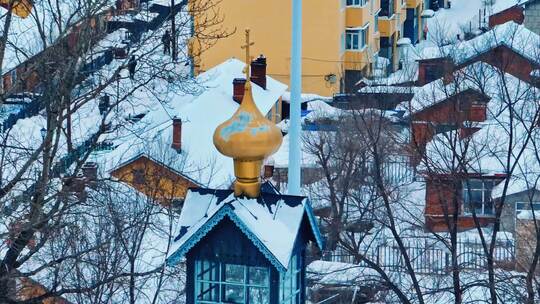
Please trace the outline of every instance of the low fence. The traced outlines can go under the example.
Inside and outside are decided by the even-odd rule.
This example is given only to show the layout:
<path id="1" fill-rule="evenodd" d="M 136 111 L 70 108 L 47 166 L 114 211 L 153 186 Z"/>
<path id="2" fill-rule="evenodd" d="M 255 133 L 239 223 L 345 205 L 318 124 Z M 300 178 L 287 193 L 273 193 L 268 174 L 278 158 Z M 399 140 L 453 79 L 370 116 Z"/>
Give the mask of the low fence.
<path id="1" fill-rule="evenodd" d="M 394 156 L 389 156 L 389 159 L 385 160 L 381 163 L 381 177 L 388 183 L 392 185 L 399 185 L 412 182 L 414 180 L 415 174 L 414 166 L 411 164 L 410 159 L 406 156 Z M 375 166 L 372 162 L 369 167 L 371 174 L 375 174 Z"/>
<path id="2" fill-rule="evenodd" d="M 450 272 L 453 268 L 450 250 L 439 241 L 435 241 L 428 239 L 422 240 L 404 241 L 404 248 L 410 260 L 411 265 L 415 272 L 419 274 L 445 274 Z M 363 252 L 364 256 L 381 267 L 390 271 L 407 271 L 404 255 L 395 241 L 391 241 L 385 243 L 379 244 Z M 487 267 L 487 258 L 480 240 L 466 240 L 457 242 L 456 250 L 458 267 L 462 270 L 485 270 Z M 508 268 L 509 265 L 513 265 L 515 261 L 515 246 L 514 241 L 510 240 L 497 243 L 493 254 L 496 267 Z M 352 254 L 339 247 L 336 251 L 323 253 L 323 260 L 363 265 L 368 266 L 362 260 L 360 255 L 356 254 Z"/>

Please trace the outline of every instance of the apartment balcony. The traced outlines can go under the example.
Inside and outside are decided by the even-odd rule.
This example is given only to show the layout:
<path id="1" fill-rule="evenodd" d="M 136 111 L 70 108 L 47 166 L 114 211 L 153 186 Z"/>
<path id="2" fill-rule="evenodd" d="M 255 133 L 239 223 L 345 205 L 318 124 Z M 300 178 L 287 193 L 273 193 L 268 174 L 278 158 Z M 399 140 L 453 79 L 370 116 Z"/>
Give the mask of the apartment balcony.
<path id="1" fill-rule="evenodd" d="M 343 55 L 344 69 L 347 70 L 361 70 L 365 68 L 370 62 L 370 58 L 369 54 L 368 47 L 364 47 L 363 49 L 359 50 L 346 50 Z"/>
<path id="2" fill-rule="evenodd" d="M 392 17 L 379 17 L 379 30 L 381 37 L 391 37 L 394 33 L 398 31 L 400 27 L 400 23 L 396 14 L 393 14 Z"/>
<path id="3" fill-rule="evenodd" d="M 360 6 L 347 6 L 345 12 L 346 17 L 345 19 L 346 27 L 357 28 L 355 27 L 360 27 L 364 26 L 367 22 L 372 22 L 372 17 L 369 10 L 369 5 L 366 5 Z"/>

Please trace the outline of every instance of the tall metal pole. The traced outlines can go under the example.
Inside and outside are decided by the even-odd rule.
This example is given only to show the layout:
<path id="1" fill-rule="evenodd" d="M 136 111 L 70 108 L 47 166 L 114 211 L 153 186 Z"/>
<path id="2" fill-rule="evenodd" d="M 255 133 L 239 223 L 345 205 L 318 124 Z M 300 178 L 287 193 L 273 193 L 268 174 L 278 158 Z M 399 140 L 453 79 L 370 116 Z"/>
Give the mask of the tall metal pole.
<path id="1" fill-rule="evenodd" d="M 300 136 L 301 128 L 301 102 L 302 74 L 302 64 L 301 60 L 302 54 L 302 0 L 292 0 L 292 27 L 291 68 L 290 87 L 291 91 L 290 110 L 289 145 L 288 191 L 290 195 L 301 195 L 301 140 Z"/>

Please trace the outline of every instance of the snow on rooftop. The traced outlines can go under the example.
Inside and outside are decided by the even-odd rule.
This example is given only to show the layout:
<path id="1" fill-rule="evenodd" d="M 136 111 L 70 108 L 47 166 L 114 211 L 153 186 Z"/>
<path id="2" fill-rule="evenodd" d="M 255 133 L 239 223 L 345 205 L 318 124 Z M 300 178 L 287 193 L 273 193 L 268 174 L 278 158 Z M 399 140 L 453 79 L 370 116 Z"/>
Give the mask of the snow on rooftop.
<path id="1" fill-rule="evenodd" d="M 265 247 L 259 248 L 266 257 L 270 259 L 275 258 L 283 269 L 287 269 L 302 221 L 306 212 L 310 215 L 310 208 L 308 200 L 304 197 L 262 193 L 260 197 L 256 199 L 235 196 L 232 190 L 191 189 L 187 194 L 179 222 L 185 230 L 173 245 L 169 259 L 180 259 L 199 241 L 197 232 L 207 225 L 212 225 L 211 219 L 219 216 L 220 212 L 230 212 L 229 217 L 238 225 L 243 225 L 247 230 L 242 229 L 243 232 L 253 234 Z M 318 229 L 312 226 L 314 236 L 318 236 Z M 263 251 L 266 247 L 268 252 Z"/>
<path id="2" fill-rule="evenodd" d="M 456 37 L 457 34 L 462 34 L 462 28 L 466 26 L 468 29 L 469 21 L 478 21 L 474 18 L 482 8 L 482 1 L 478 0 L 470 1 L 472 0 L 451 0 L 451 9 L 439 9 L 432 18 L 427 19 L 428 31 L 428 39 L 432 41 L 444 40 Z"/>
<path id="3" fill-rule="evenodd" d="M 417 87 L 407 86 L 383 85 L 374 85 L 372 86 L 366 86 L 358 90 L 359 93 L 374 93 L 376 94 L 380 93 L 397 94 L 413 94 Z"/>
<path id="4" fill-rule="evenodd" d="M 533 62 L 540 63 L 540 36 L 523 26 L 511 21 L 496 26 L 492 29 L 470 40 L 460 42 L 442 47 L 433 47 L 425 48 L 422 52 L 422 59 L 428 59 L 439 58 L 448 56 L 452 58 L 455 64 L 461 64 L 487 51 L 499 46 L 505 46 L 509 48 Z"/>
<path id="5" fill-rule="evenodd" d="M 326 101 L 315 100 L 307 103 L 307 108 L 308 114 L 304 117 L 307 119 L 330 118 L 328 119 L 338 119 L 344 115 L 346 115 L 347 111 L 334 107 Z"/>
<path id="6" fill-rule="evenodd" d="M 519 5 L 518 4 L 520 0 L 498 0 L 493 3 L 493 4 L 489 9 L 489 14 L 492 15 L 497 14 L 501 12 L 517 5 Z"/>
<path id="7" fill-rule="evenodd" d="M 317 165 L 317 157 L 313 154 L 309 152 L 308 144 L 309 140 L 306 140 L 306 137 L 310 138 L 314 138 L 320 135 L 319 132 L 327 132 L 325 131 L 310 131 L 302 130 L 302 143 L 303 147 L 301 150 L 302 155 L 301 160 L 301 166 L 305 168 L 316 167 Z M 272 157 L 274 161 L 274 166 L 277 168 L 288 168 L 289 164 L 289 155 L 290 137 L 287 133 L 283 138 L 282 144 L 276 153 Z"/>
<path id="8" fill-rule="evenodd" d="M 518 220 L 540 220 L 540 211 L 536 210 L 523 210 L 518 212 L 516 216 Z"/>
<path id="9" fill-rule="evenodd" d="M 537 0 L 519 0 L 519 4 L 518 2 L 519 5 L 524 5 L 532 3 L 534 3 L 535 1 L 539 1 Z"/>
<path id="10" fill-rule="evenodd" d="M 86 7 L 82 6 L 77 2 L 69 1 L 58 1 L 53 3 L 49 1 L 33 1 L 33 8 L 30 16 L 26 18 L 15 17 L 11 19 L 11 23 L 2 66 L 2 71 L 8 71 L 42 51 L 45 48 L 54 44 L 59 37 L 67 32 L 66 29 L 83 19 L 89 12 Z M 111 7 L 102 3 L 97 6 L 92 7 L 92 14 L 98 14 Z M 44 39 L 39 32 L 44 32 L 46 36 Z M 59 11 L 64 15 L 59 17 L 58 12 Z M 60 27 L 63 32 L 59 32 Z"/>
<path id="11" fill-rule="evenodd" d="M 537 166 L 528 166 L 528 167 L 520 169 L 517 174 L 513 175 L 508 182 L 508 186 L 505 186 L 505 182 L 501 182 L 493 188 L 491 193 L 492 199 L 500 199 L 504 196 L 508 196 L 516 194 L 525 193 L 531 190 L 535 190 L 540 191 L 540 186 L 538 183 L 538 178 L 540 175 L 540 170 L 538 170 Z"/>
<path id="12" fill-rule="evenodd" d="M 359 283 L 364 283 L 368 280 L 378 279 L 379 277 L 378 273 L 374 270 L 366 267 L 354 264 L 317 260 L 312 262 L 307 266 L 306 275 L 309 280 L 313 280 L 320 284 L 337 285 L 355 285 Z"/>
<path id="13" fill-rule="evenodd" d="M 463 69 L 453 72 L 454 80 L 446 85 L 444 79 L 439 79 L 426 84 L 423 86 L 414 90 L 415 95 L 411 100 L 409 104 L 403 104 L 399 107 L 406 109 L 410 113 L 416 113 L 445 100 L 452 96 L 468 90 L 473 90 L 490 98 L 498 98 L 499 106 L 504 93 L 499 90 L 503 85 L 511 89 L 512 93 L 509 95 L 517 98 L 522 93 L 528 93 L 524 96 L 530 96 L 534 87 L 505 72 L 503 79 L 498 71 L 495 67 L 483 62 L 477 62 L 463 68 Z"/>
<path id="14" fill-rule="evenodd" d="M 518 162 L 520 166 L 512 173 L 523 178 L 540 174 L 540 170 L 535 158 L 535 152 L 527 140 L 529 132 L 527 127 L 531 125 L 537 105 L 532 101 L 539 93 L 538 89 L 508 74 L 501 75 L 495 68 L 487 64 L 479 62 L 465 68 L 464 75 L 475 75 L 475 81 L 467 84 L 468 80 L 463 80 L 464 87 L 480 89 L 490 100 L 487 104 L 487 120 L 481 123 L 475 122 L 465 122 L 465 127 L 481 128 L 471 136 L 461 140 L 459 129 L 443 132 L 436 135 L 426 146 L 426 153 L 431 164 L 446 172 L 457 166 L 456 159 L 461 159 L 461 163 L 465 165 L 469 173 L 488 174 L 488 175 L 509 173 L 506 162 L 509 155 L 511 163 Z M 437 81 L 423 86 L 424 95 L 415 96 L 412 102 L 414 110 L 431 106 L 421 102 L 426 101 L 432 105 L 434 100 L 443 100 L 445 94 L 452 95 L 457 89 L 454 83 L 444 86 L 441 82 Z M 524 186 L 516 181 L 511 184 L 510 193 L 515 193 Z M 510 126 L 511 116 L 518 115 L 522 123 L 515 123 Z M 507 104 L 512 101 L 512 112 L 508 110 Z M 429 95 L 433 96 L 433 100 L 421 98 Z M 530 136 L 538 136 L 535 128 Z M 495 197 L 501 192 L 496 188 L 494 192 Z M 510 141 L 510 130 L 514 138 Z M 509 154 L 508 151 L 516 151 Z"/>
<path id="15" fill-rule="evenodd" d="M 328 101 L 326 102 L 332 101 L 332 97 L 327 97 L 315 94 L 309 93 L 302 93 L 301 96 L 301 103 L 307 102 L 318 101 Z M 289 103 L 291 98 L 291 95 L 289 91 L 286 91 L 282 96 L 282 100 L 285 102 Z"/>
<path id="16" fill-rule="evenodd" d="M 233 162 L 231 158 L 225 156 L 218 152 L 213 143 L 213 134 L 218 125 L 230 118 L 240 105 L 232 99 L 233 87 L 232 83 L 234 78 L 238 78 L 243 76 L 244 63 L 236 59 L 230 59 L 198 76 L 196 81 L 201 85 L 191 93 L 177 93 L 167 97 L 171 101 L 165 105 L 158 102 L 149 105 L 148 114 L 134 126 L 141 129 L 136 133 L 121 139 L 119 145 L 114 151 L 107 155 L 108 170 L 115 168 L 142 153 L 156 160 L 163 159 L 163 163 L 204 185 L 211 187 L 223 187 L 229 184 L 233 179 Z M 286 85 L 267 76 L 267 90 L 253 84 L 252 89 L 255 102 L 261 112 L 267 114 L 286 90 Z M 170 147 L 172 139 L 172 117 L 182 118 L 182 154 L 178 153 Z"/>
<path id="17" fill-rule="evenodd" d="M 407 55 L 404 59 L 402 68 L 396 71 L 385 77 L 379 77 L 372 79 L 365 79 L 360 80 L 357 84 L 363 83 L 369 86 L 391 86 L 395 85 L 398 86 L 402 84 L 410 84 L 418 79 L 418 68 L 419 64 L 416 60 L 420 58 L 415 51 L 410 51 L 412 52 L 407 52 Z M 413 49 L 412 45 L 406 47 Z"/>

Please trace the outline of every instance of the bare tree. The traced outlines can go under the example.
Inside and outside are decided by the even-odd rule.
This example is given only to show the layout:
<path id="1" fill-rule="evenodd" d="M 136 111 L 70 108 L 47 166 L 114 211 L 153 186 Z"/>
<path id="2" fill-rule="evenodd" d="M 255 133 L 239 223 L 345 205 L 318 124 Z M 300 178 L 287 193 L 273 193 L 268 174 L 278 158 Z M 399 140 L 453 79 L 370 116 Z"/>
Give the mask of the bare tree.
<path id="1" fill-rule="evenodd" d="M 415 90 L 413 99 L 400 105 L 407 113 L 401 123 L 391 123 L 389 111 L 367 110 L 350 110 L 341 118 L 334 121 L 337 131 L 309 137 L 307 151 L 316 156 L 322 179 L 309 189 L 314 200 L 323 199 L 330 207 L 331 213 L 322 216 L 331 250 L 340 249 L 325 258 L 339 260 L 342 253 L 359 268 L 375 270 L 382 289 L 389 288 L 384 300 L 408 303 L 439 302 L 470 303 L 484 300 L 489 303 L 508 302 L 537 302 L 538 225 L 533 211 L 531 258 L 522 266 L 527 271 L 520 273 L 512 272 L 516 260 L 513 251 L 515 240 L 507 224 L 508 213 L 519 195 L 527 196 L 524 200 L 534 211 L 538 173 L 537 143 L 538 91 L 533 80 L 518 70 L 538 66 L 540 59 L 538 49 L 529 46 L 538 44 L 538 40 L 516 25 L 508 24 L 473 40 L 440 46 L 432 51 L 440 55 L 440 75 Z M 414 178 L 402 178 L 397 170 L 387 170 L 389 166 L 401 167 L 391 161 L 394 154 L 408 157 L 411 162 L 404 165 Z M 392 92 L 399 89 L 391 86 L 368 89 Z M 356 230 L 350 229 L 351 224 L 357 224 L 358 219 L 372 224 L 359 226 Z M 526 57 L 530 65 L 517 67 L 516 62 Z M 441 258 L 442 269 L 431 265 Z M 443 254 L 438 258 L 428 256 L 438 252 Z M 352 208 L 341 212 L 344 204 Z M 408 130 L 410 139 L 402 137 Z"/>
<path id="2" fill-rule="evenodd" d="M 0 246 L 0 303 L 29 303 L 63 296 L 80 303 L 128 302 L 132 303 L 174 301 L 183 291 L 171 289 L 169 278 L 180 279 L 182 275 L 172 273 L 161 264 L 143 265 L 151 251 L 152 238 L 165 241 L 165 250 L 159 253 L 163 259 L 174 232 L 173 210 L 160 207 L 154 196 L 143 197 L 132 189 L 112 181 L 100 181 L 80 175 L 83 167 L 94 156 L 93 151 L 110 148 L 111 139 L 142 131 L 145 127 L 135 126 L 135 122 L 156 106 L 166 107 L 173 94 L 196 92 L 200 86 L 192 80 L 189 39 L 194 36 L 208 44 L 228 34 L 220 28 L 217 14 L 200 22 L 199 14 L 207 16 L 205 9 L 212 6 L 204 1 L 191 2 L 189 8 L 183 1 L 166 13 L 151 13 L 148 7 L 116 8 L 114 1 L 36 1 L 28 19 L 19 20 L 7 12 L 0 49 L 0 55 L 6 50 L 11 62 L 17 57 L 20 63 L 11 67 L 9 87 L 5 79 L 1 101 L 24 97 L 31 100 L 20 115 L 11 115 L 3 121 L 0 139 L 0 202 L 2 225 L 0 233 L 3 242 Z M 165 30 L 162 24 L 171 18 L 175 18 L 179 53 L 178 60 L 173 62 L 161 53 L 160 38 Z M 13 281 L 21 282 L 30 279 L 44 287 L 43 291 L 36 294 L 13 292 Z M 146 20 L 139 28 L 113 28 L 119 20 Z M 192 28 L 192 19 L 199 20 L 198 28 Z M 125 1 L 131 6 L 138 1 Z M 216 28 L 213 32 L 208 33 L 207 28 Z"/>

